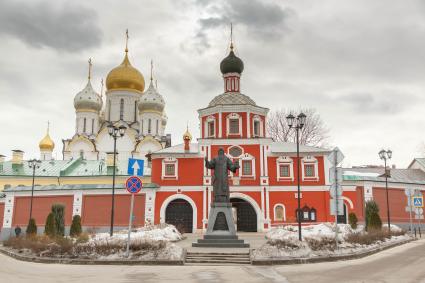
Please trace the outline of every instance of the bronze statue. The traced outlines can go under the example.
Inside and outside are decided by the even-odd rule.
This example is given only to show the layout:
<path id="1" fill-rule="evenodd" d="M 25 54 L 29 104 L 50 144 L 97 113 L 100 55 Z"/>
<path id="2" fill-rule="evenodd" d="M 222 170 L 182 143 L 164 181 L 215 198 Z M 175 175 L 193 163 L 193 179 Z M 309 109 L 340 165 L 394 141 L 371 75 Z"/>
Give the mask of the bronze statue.
<path id="1" fill-rule="evenodd" d="M 224 155 L 224 151 L 221 147 L 218 151 L 218 156 L 210 161 L 205 156 L 205 167 L 209 169 L 213 169 L 214 171 L 213 182 L 214 202 L 219 203 L 230 203 L 230 197 L 228 179 L 228 170 L 234 173 L 240 168 L 238 161 L 232 162 L 228 157 Z"/>

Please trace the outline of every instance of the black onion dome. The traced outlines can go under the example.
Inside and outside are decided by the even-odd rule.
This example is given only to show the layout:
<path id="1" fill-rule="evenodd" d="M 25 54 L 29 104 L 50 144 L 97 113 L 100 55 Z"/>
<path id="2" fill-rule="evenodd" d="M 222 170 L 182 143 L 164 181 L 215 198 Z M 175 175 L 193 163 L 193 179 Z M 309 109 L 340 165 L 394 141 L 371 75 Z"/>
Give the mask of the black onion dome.
<path id="1" fill-rule="evenodd" d="M 237 73 L 241 74 L 242 73 L 244 69 L 244 65 L 242 60 L 234 54 L 233 50 L 231 50 L 228 56 L 221 61 L 220 65 L 220 69 L 222 73 L 222 74 L 231 73 Z"/>

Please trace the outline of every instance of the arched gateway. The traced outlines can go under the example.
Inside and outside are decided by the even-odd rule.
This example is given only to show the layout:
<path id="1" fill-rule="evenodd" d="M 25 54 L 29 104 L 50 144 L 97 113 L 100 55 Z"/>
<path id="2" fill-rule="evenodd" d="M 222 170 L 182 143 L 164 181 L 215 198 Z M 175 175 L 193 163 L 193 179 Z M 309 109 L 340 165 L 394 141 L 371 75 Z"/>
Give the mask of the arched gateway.
<path id="1" fill-rule="evenodd" d="M 192 233 L 193 229 L 193 210 L 191 204 L 187 201 L 183 199 L 175 199 L 168 204 L 166 208 L 165 215 L 165 222 L 173 225 L 182 233 Z"/>
<path id="2" fill-rule="evenodd" d="M 234 217 L 236 217 L 237 231 L 242 232 L 257 232 L 257 214 L 255 210 L 251 204 L 247 201 L 240 198 L 231 198 L 230 200 L 235 211 Z"/>

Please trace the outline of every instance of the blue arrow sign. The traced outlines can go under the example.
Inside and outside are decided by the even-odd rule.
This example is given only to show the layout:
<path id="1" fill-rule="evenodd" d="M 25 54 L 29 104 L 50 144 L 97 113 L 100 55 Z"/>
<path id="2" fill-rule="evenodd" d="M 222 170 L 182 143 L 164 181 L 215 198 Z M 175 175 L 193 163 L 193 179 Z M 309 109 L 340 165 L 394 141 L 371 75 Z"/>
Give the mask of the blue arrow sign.
<path id="1" fill-rule="evenodd" d="M 413 203 L 414 207 L 421 208 L 424 206 L 423 203 L 423 197 L 421 196 L 414 196 L 413 199 Z"/>
<path id="2" fill-rule="evenodd" d="M 144 166 L 144 160 L 140 159 L 137 159 L 129 158 L 128 165 L 128 172 L 127 170 L 128 175 L 135 176 L 143 176 Z"/>

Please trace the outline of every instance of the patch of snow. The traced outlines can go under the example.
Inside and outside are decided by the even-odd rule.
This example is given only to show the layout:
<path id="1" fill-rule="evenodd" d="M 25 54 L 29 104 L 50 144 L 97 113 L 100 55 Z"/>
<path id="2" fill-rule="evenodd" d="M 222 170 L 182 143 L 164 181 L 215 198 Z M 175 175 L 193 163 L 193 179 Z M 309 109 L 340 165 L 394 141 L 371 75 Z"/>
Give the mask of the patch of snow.
<path id="1" fill-rule="evenodd" d="M 365 172 L 349 171 L 345 171 L 343 174 L 343 175 L 350 176 L 368 177 L 377 177 L 381 175 L 383 175 L 378 173 Z"/>

